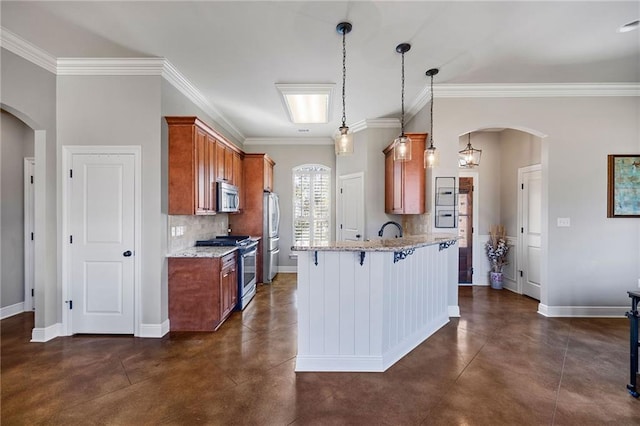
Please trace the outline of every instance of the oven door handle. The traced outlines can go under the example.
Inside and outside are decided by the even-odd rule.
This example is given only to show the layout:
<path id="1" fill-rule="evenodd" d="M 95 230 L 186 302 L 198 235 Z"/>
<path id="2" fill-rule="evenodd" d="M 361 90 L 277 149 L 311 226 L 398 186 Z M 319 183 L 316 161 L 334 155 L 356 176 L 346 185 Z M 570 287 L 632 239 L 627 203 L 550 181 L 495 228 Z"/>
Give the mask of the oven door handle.
<path id="1" fill-rule="evenodd" d="M 243 258 L 253 256 L 257 256 L 257 248 L 253 248 L 255 249 L 251 249 L 241 254 L 241 258 L 242 256 Z"/>

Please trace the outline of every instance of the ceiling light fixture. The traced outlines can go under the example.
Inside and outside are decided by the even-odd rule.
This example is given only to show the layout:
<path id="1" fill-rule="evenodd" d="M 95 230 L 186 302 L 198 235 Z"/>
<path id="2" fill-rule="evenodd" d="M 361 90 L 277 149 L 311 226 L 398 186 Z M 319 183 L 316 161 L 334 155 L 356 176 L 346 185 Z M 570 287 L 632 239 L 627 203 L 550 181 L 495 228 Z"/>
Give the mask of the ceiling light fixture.
<path id="1" fill-rule="evenodd" d="M 468 142 L 466 148 L 460 151 L 459 152 L 459 166 L 463 168 L 472 168 L 478 165 L 479 167 L 482 150 L 474 149 L 471 144 L 470 137 L 471 139 L 471 132 L 469 132 L 468 137 Z"/>
<path id="2" fill-rule="evenodd" d="M 432 168 L 438 165 L 439 156 L 433 143 L 433 110 L 434 100 L 433 81 L 433 77 L 438 74 L 439 70 L 435 68 L 427 70 L 425 74 L 431 78 L 430 87 L 431 100 L 430 111 L 430 122 L 429 143 L 428 147 L 424 153 L 424 168 Z"/>
<path id="3" fill-rule="evenodd" d="M 352 154 L 354 149 L 353 144 L 353 134 L 349 133 L 349 128 L 346 124 L 346 108 L 345 95 L 346 73 L 346 36 L 352 29 L 352 24 L 348 22 L 340 22 L 336 28 L 337 32 L 342 35 L 342 124 L 339 129 L 339 133 L 335 139 L 335 155 L 347 155 Z"/>
<path id="4" fill-rule="evenodd" d="M 401 43 L 396 48 L 396 52 L 401 53 L 402 57 L 402 80 L 401 103 L 401 133 L 399 137 L 394 140 L 394 145 L 393 149 L 394 157 L 394 161 L 410 161 L 412 157 L 412 148 L 411 139 L 405 135 L 404 130 L 404 87 L 405 83 L 404 66 L 404 54 L 411 49 L 411 45 L 408 43 Z"/>
<path id="5" fill-rule="evenodd" d="M 293 123 L 300 124 L 309 124 L 328 123 L 330 114 L 329 107 L 331 104 L 331 97 L 335 84 L 281 84 L 277 83 L 276 87 L 280 92 L 282 96 L 283 102 L 289 114 L 290 119 Z"/>
<path id="6" fill-rule="evenodd" d="M 619 33 L 629 32 L 639 28 L 640 27 L 640 23 L 639 19 L 634 21 L 626 24 L 620 27 L 618 30 Z"/>

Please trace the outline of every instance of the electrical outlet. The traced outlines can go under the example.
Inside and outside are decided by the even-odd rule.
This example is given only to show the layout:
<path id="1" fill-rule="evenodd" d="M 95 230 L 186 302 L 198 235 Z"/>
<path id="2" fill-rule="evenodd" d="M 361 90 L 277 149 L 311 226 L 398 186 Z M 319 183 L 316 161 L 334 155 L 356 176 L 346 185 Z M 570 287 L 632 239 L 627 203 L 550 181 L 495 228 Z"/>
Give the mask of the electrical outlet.
<path id="1" fill-rule="evenodd" d="M 640 289 L 640 277 L 638 280 L 638 286 Z"/>
<path id="2" fill-rule="evenodd" d="M 570 227 L 570 218 L 559 218 L 561 217 L 557 218 L 557 227 Z"/>

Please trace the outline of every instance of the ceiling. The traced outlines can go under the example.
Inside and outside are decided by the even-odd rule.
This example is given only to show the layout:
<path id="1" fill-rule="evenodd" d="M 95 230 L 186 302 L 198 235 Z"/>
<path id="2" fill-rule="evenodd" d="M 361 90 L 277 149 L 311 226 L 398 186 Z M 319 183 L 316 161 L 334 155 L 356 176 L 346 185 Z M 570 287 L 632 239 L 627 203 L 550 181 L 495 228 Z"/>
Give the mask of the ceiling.
<path id="1" fill-rule="evenodd" d="M 241 138 L 280 138 L 333 137 L 341 122 L 342 39 L 334 27 L 343 20 L 353 23 L 353 31 L 346 36 L 347 54 L 346 116 L 348 125 L 365 119 L 400 117 L 401 59 L 395 48 L 400 42 L 409 42 L 413 47 L 406 54 L 405 108 L 413 107 L 429 83 L 424 71 L 431 68 L 441 68 L 435 79 L 436 93 L 438 84 L 569 83 L 640 83 L 640 31 L 617 33 L 619 26 L 640 18 L 640 2 L 582 1 L 498 1 L 494 2 L 472 1 L 353 1 L 349 2 L 327 1 L 246 1 L 108 2 L 4 1 L 0 3 L 1 26 L 58 58 L 89 57 L 165 57 L 190 81 L 219 113 L 239 131 Z M 331 120 L 329 124 L 297 125 L 290 122 L 275 83 L 335 83 Z"/>

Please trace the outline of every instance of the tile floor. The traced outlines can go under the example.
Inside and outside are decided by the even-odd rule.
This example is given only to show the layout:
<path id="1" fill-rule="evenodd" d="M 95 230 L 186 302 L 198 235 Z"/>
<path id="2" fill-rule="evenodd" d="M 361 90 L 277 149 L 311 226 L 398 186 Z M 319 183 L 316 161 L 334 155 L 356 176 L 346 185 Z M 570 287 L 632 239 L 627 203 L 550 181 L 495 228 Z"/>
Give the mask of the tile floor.
<path id="1" fill-rule="evenodd" d="M 58 338 L 44 344 L 29 342 L 33 321 L 32 314 L 22 314 L 1 321 L 1 424 L 95 425 L 189 425 L 193 424 L 292 425 L 640 425 L 640 401 L 628 395 L 628 321 L 624 319 L 550 319 L 536 314 L 537 302 L 504 290 L 464 287 L 460 289 L 461 318 L 453 320 L 385 373 L 295 373 L 296 335 L 295 274 L 280 274 L 272 286 L 260 286 L 258 295 L 244 312 L 236 312 L 216 333 L 173 333 L 161 339 L 103 336 L 79 336 Z"/>

